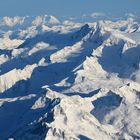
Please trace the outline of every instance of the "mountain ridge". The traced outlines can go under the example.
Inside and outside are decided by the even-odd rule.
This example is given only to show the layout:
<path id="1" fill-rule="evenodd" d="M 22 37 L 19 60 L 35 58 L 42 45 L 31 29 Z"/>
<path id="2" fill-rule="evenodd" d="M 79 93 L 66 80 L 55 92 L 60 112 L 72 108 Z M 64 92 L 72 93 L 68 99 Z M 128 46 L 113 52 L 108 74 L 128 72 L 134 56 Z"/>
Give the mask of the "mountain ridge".
<path id="1" fill-rule="evenodd" d="M 0 133 L 0 138 L 3 140 L 9 139 L 10 140 L 28 140 L 32 139 L 37 140 L 58 140 L 62 139 L 67 140 L 71 139 L 74 140 L 94 139 L 105 140 L 119 140 L 117 139 L 135 140 L 140 139 L 139 117 L 140 111 L 139 97 L 140 89 L 140 73 L 139 68 L 140 58 L 139 53 L 140 49 L 140 45 L 138 37 L 140 33 L 138 29 L 139 23 L 131 19 L 120 21 L 102 21 L 87 23 L 64 24 L 59 22 L 55 19 L 58 23 L 50 25 L 42 22 L 42 18 L 38 16 L 34 22 L 30 21 L 30 26 L 21 28 L 18 30 L 13 27 L 0 33 L 0 39 L 3 43 L 0 42 L 0 93 Z M 19 21 L 15 19 L 14 24 Z"/>

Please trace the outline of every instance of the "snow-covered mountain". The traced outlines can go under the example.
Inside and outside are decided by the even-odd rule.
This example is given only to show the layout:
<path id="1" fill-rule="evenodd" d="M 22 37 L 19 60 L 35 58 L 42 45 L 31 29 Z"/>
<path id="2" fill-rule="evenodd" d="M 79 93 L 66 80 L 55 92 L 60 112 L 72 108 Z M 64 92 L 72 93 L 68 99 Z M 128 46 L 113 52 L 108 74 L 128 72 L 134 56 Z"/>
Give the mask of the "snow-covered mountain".
<path id="1" fill-rule="evenodd" d="M 115 22 L 108 20 L 86 23 L 79 23 L 67 20 L 62 21 L 53 16 L 44 15 L 46 16 L 39 16 L 34 18 L 30 17 L 5 17 L 0 20 L 0 107 L 0 140 L 87 140 L 140 140 L 140 52 L 140 23 L 130 17 L 128 20 L 120 20 Z"/>

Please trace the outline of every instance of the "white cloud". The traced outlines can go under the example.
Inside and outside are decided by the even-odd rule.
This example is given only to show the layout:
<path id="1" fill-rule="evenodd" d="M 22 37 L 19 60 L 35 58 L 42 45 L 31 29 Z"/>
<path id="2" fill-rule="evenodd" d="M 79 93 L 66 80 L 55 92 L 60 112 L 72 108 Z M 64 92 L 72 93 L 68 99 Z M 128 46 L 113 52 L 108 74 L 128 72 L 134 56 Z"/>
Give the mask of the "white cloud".
<path id="1" fill-rule="evenodd" d="M 103 13 L 102 13 L 95 12 L 90 15 L 92 18 L 102 17 L 106 15 Z"/>
<path id="2" fill-rule="evenodd" d="M 66 26 L 72 26 L 76 24 L 74 22 L 69 20 L 66 20 L 62 23 Z"/>
<path id="3" fill-rule="evenodd" d="M 136 18 L 137 16 L 136 15 L 132 13 L 129 13 L 125 15 L 131 18 Z"/>

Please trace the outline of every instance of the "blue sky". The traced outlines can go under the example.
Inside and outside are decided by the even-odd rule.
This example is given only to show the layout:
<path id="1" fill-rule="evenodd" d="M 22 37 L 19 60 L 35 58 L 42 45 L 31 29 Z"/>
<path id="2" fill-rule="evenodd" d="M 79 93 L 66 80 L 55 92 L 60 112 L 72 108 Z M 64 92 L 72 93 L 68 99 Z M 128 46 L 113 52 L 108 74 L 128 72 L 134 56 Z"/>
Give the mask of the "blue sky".
<path id="1" fill-rule="evenodd" d="M 139 17 L 140 13 L 140 0 L 0 0 L 0 17 L 5 16 L 21 16 L 28 15 L 32 16 L 46 14 L 51 14 L 59 17 L 66 16 L 79 16 L 85 14 L 89 14 L 95 12 L 99 12 L 111 15 L 118 16 L 123 16 L 127 13 L 133 13 L 138 15 Z"/>

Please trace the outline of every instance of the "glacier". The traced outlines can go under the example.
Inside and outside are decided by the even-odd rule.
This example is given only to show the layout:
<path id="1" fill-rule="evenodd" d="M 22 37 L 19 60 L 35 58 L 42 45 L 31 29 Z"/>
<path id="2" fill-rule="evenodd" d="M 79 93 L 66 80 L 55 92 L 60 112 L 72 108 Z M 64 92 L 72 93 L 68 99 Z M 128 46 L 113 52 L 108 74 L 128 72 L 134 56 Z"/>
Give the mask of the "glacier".
<path id="1" fill-rule="evenodd" d="M 51 15 L 33 17 L 3 17 L 0 21 L 0 140 L 124 140 L 140 140 L 140 51 L 140 23 L 136 19 L 130 18 L 122 20 L 113 21 L 109 20 L 103 20 L 85 23 L 67 20 L 62 21 Z"/>

